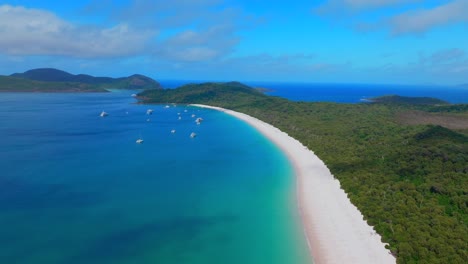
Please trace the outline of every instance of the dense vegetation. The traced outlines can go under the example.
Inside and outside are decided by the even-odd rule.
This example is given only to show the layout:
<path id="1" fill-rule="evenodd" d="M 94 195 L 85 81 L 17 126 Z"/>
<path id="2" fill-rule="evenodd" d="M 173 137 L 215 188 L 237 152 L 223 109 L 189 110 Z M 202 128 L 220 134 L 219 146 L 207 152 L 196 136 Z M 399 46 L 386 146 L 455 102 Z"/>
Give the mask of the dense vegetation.
<path id="1" fill-rule="evenodd" d="M 389 95 L 387 96 L 383 96 L 371 99 L 371 102 L 387 104 L 396 104 L 417 105 L 436 105 L 440 104 L 442 105 L 446 105 L 449 103 L 447 102 L 436 98 L 426 97 L 407 97 L 395 95 Z"/>
<path id="2" fill-rule="evenodd" d="M 267 96 L 239 83 L 208 83 L 197 85 L 189 85 L 174 90 L 146 91 L 140 94 L 145 103 L 200 103 L 232 109 L 254 116 L 279 128 L 300 141 L 315 152 L 327 165 L 335 177 L 339 179 L 343 188 L 351 200 L 361 211 L 367 220 L 389 245 L 390 250 L 397 258 L 397 263 L 466 263 L 468 244 L 468 143 L 467 130 L 454 131 L 444 127 L 435 125 L 406 125 L 399 122 L 396 116 L 410 110 L 443 112 L 448 115 L 453 114 L 466 117 L 467 105 L 449 106 L 395 104 L 389 103 L 351 104 L 292 102 L 285 99 Z"/>
<path id="3" fill-rule="evenodd" d="M 73 82 L 51 82 L 37 81 L 7 76 L 0 76 L 0 91 L 17 92 L 107 92 L 107 90 L 103 88 L 96 87 L 95 85 Z"/>
<path id="4" fill-rule="evenodd" d="M 106 89 L 160 89 L 161 87 L 157 81 L 145 76 L 136 74 L 128 77 L 117 78 L 103 77 L 95 77 L 83 74 L 75 75 L 56 69 L 44 68 L 27 71 L 23 73 L 16 73 L 9 76 L 0 76 L 0 91 L 38 92 L 106 92 Z"/>

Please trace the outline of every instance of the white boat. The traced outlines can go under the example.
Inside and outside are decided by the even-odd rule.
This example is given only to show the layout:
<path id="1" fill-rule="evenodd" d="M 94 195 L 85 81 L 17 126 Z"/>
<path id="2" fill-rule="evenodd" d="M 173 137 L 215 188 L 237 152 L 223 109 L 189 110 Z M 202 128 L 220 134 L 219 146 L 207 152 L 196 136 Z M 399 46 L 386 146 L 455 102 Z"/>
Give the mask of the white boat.
<path id="1" fill-rule="evenodd" d="M 152 114 L 154 110 L 152 109 L 148 109 L 146 112 L 146 114 L 151 115 Z"/>
<path id="2" fill-rule="evenodd" d="M 131 94 L 132 97 L 137 97 L 137 94 Z"/>
<path id="3" fill-rule="evenodd" d="M 108 113 L 104 111 L 102 111 L 100 115 L 100 117 L 104 117 L 108 116 Z"/>
<path id="4" fill-rule="evenodd" d="M 166 105 L 165 108 L 170 108 L 170 106 L 168 105 Z"/>
<path id="5" fill-rule="evenodd" d="M 204 120 L 200 117 L 198 117 L 195 121 L 195 122 L 200 123 Z"/>
<path id="6" fill-rule="evenodd" d="M 195 116 L 195 114 L 192 114 L 191 117 L 194 118 Z"/>
<path id="7" fill-rule="evenodd" d="M 190 135 L 191 138 L 195 138 L 197 136 L 196 133 L 192 132 Z"/>
<path id="8" fill-rule="evenodd" d="M 187 110 L 184 110 L 184 112 L 187 112 Z"/>
<path id="9" fill-rule="evenodd" d="M 181 120 L 183 118 L 180 116 L 179 115 L 178 120 Z"/>
<path id="10" fill-rule="evenodd" d="M 176 130 L 174 129 L 172 130 L 171 131 L 172 134 L 176 133 Z"/>
<path id="11" fill-rule="evenodd" d="M 136 140 L 136 143 L 140 144 L 143 143 L 144 140 L 140 138 Z"/>

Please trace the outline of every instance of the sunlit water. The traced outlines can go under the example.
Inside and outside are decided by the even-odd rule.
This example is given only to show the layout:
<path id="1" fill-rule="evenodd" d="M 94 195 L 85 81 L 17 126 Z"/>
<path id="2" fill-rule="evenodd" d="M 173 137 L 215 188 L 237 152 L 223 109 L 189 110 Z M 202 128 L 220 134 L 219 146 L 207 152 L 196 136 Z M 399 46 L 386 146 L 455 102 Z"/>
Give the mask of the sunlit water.
<path id="1" fill-rule="evenodd" d="M 99 94 L 62 94 L 0 93 L 0 233 L 0 263 L 205 263 L 299 264 L 310 262 L 297 208 L 293 170 L 284 155 L 270 142 L 248 125 L 226 114 L 212 110 L 181 106 L 166 108 L 162 105 L 148 106 L 135 104 L 130 91 Z M 200 126 L 196 124 L 192 114 L 205 119 Z M 104 110 L 110 114 L 104 119 L 98 115 Z M 153 115 L 145 115 L 148 108 L 154 109 Z M 145 140 L 141 145 L 134 142 L 139 138 Z M 193 131 L 198 135 L 194 139 L 189 136 Z"/>

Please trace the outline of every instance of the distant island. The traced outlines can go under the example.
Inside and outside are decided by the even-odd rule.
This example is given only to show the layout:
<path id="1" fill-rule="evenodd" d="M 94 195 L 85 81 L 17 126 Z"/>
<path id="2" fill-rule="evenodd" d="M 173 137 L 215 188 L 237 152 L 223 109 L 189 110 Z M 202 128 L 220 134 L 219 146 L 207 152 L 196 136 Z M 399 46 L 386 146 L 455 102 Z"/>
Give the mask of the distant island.
<path id="1" fill-rule="evenodd" d="M 373 99 L 373 103 L 347 104 L 316 102 L 294 102 L 283 98 L 270 96 L 239 82 L 211 83 L 185 85 L 177 89 L 159 90 L 148 90 L 137 95 L 142 103 L 155 103 L 160 104 L 173 103 L 210 105 L 233 110 L 257 118 L 278 128 L 298 140 L 323 160 L 332 173 L 339 181 L 352 203 L 358 207 L 367 222 L 373 226 L 399 263 L 464 263 L 466 259 L 466 245 L 468 234 L 468 210 L 466 206 L 468 185 L 468 110 L 468 104 L 449 104 L 436 98 L 411 98 L 399 96 L 387 96 Z"/>
<path id="2" fill-rule="evenodd" d="M 50 68 L 31 69 L 23 73 L 17 73 L 7 76 L 0 75 L 0 92 L 108 92 L 108 89 L 131 89 L 136 90 L 157 89 L 161 89 L 161 85 L 156 81 L 146 76 L 137 74 L 126 77 L 117 78 L 105 77 L 95 77 L 90 75 L 82 74 L 75 75 L 61 70 Z"/>

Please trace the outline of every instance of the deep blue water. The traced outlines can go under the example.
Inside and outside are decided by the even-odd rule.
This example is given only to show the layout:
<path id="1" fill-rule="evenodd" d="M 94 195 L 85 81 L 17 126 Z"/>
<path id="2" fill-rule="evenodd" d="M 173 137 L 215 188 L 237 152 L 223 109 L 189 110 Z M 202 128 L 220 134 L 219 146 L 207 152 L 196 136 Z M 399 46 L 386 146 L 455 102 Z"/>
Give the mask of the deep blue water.
<path id="1" fill-rule="evenodd" d="M 205 263 L 309 263 L 308 252 L 298 215 L 294 189 L 294 178 L 291 167 L 283 154 L 265 138 L 245 123 L 218 111 L 182 106 L 166 108 L 162 105 L 147 106 L 135 104 L 130 91 L 99 94 L 80 94 L 0 93 L 0 263 Z M 205 119 L 201 125 L 196 125 L 192 113 Z M 98 116 L 103 109 L 110 114 L 104 118 Z M 148 108 L 154 109 L 153 115 L 145 115 Z M 198 133 L 196 138 L 189 138 L 191 132 Z M 134 143 L 140 137 L 144 140 L 143 144 Z"/>
<path id="2" fill-rule="evenodd" d="M 435 97 L 453 103 L 468 103 L 468 89 L 455 86 L 414 85 L 396 85 L 374 84 L 331 84 L 309 83 L 291 83 L 269 82 L 245 82 L 248 86 L 268 88 L 274 91 L 266 93 L 267 94 L 286 98 L 295 101 L 324 102 L 353 103 L 360 103 L 369 98 L 386 95 L 394 95 L 424 97 Z M 181 85 L 189 83 L 198 83 L 201 81 L 183 81 L 169 80 L 160 82 L 165 88 L 175 88 Z"/>

